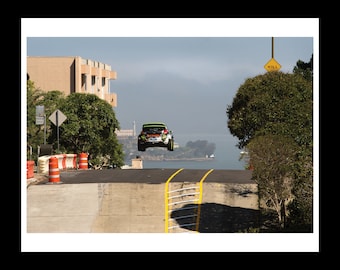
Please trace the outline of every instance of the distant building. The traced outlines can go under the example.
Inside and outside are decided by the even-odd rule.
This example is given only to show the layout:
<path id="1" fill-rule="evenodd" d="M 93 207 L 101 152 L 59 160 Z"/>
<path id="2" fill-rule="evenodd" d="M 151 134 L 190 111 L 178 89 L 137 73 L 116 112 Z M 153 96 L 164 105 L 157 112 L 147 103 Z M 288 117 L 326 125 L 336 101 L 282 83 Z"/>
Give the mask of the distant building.
<path id="1" fill-rule="evenodd" d="M 134 137 L 135 136 L 134 131 L 133 129 L 119 130 L 116 129 L 115 132 L 117 136 L 117 137 L 122 138 Z"/>
<path id="2" fill-rule="evenodd" d="M 81 58 L 82 57 L 29 57 L 27 59 L 27 75 L 29 79 L 34 82 L 35 87 L 43 91 L 49 91 L 58 90 L 68 95 L 74 93 L 82 93 L 95 94 L 100 98 L 107 101 L 112 107 L 117 107 L 117 94 L 110 92 L 110 80 L 114 80 L 117 79 L 117 73 L 111 70 L 111 66 L 99 62 Z"/>

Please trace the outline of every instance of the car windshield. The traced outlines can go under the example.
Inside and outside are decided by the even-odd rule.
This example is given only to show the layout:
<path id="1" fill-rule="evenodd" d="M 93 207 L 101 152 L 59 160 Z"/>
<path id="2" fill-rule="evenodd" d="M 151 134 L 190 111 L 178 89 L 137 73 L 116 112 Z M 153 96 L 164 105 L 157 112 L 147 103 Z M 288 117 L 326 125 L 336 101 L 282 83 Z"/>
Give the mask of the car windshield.
<path id="1" fill-rule="evenodd" d="M 143 125 L 143 131 L 149 133 L 155 132 L 156 133 L 161 133 L 164 129 L 165 131 L 166 127 L 165 125 L 155 124 L 147 124 Z"/>
<path id="2" fill-rule="evenodd" d="M 166 128 L 162 127 L 146 127 L 142 129 L 144 130 L 142 131 L 150 133 L 153 132 L 161 132 Z"/>

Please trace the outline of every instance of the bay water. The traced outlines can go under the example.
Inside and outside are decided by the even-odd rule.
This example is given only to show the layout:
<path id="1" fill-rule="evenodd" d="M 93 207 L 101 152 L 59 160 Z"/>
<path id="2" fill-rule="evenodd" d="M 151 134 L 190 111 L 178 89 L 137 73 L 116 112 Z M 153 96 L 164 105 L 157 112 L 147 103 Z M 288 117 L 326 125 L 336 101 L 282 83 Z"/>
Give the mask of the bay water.
<path id="1" fill-rule="evenodd" d="M 183 146 L 189 141 L 206 140 L 210 143 L 215 143 L 216 149 L 214 154 L 214 158 L 205 158 L 198 160 L 161 160 L 157 161 L 143 160 L 143 168 L 175 168 L 198 169 L 216 169 L 237 170 L 241 170 L 245 169 L 245 161 L 240 158 L 240 150 L 236 146 L 237 140 L 230 135 L 222 134 L 202 134 L 200 135 L 184 135 L 176 137 L 176 142 Z"/>

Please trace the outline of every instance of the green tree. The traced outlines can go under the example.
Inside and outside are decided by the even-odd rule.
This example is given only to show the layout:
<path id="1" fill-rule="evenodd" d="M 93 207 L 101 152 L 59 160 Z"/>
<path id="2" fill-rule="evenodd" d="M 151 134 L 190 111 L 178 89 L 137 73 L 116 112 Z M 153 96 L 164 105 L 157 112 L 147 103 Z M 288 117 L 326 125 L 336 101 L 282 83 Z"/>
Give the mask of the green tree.
<path id="1" fill-rule="evenodd" d="M 92 94 L 73 93 L 65 98 L 64 102 L 60 105 L 59 109 L 67 118 L 59 128 L 59 139 L 60 151 L 67 151 L 78 154 L 82 152 L 89 153 L 89 158 L 94 165 L 114 165 L 118 167 L 124 165 L 124 157 L 122 145 L 118 142 L 115 130 L 120 128 L 119 123 L 115 116 L 115 112 L 109 103 Z M 57 141 L 57 129 L 53 128 L 48 140 L 56 146 Z"/>
<path id="2" fill-rule="evenodd" d="M 254 136 L 268 134 L 279 134 L 293 138 L 300 146 L 304 145 L 312 148 L 313 100 L 312 84 L 299 75 L 279 72 L 268 72 L 266 73 L 246 80 L 244 84 L 239 88 L 232 104 L 227 107 L 228 127 L 232 135 L 239 139 L 238 147 L 241 149 L 245 147 Z"/>
<path id="3" fill-rule="evenodd" d="M 288 226 L 292 226 L 296 229 L 297 228 L 303 232 L 312 232 L 313 204 L 313 158 L 311 153 L 312 149 L 311 147 L 307 147 L 300 157 L 304 162 L 300 162 L 296 164 L 296 170 L 295 170 L 298 174 L 297 180 L 294 185 L 293 192 L 295 195 L 295 200 L 292 201 L 288 207 L 290 213 L 290 217 L 288 220 Z M 293 69 L 293 74 L 299 74 L 303 77 L 313 85 L 313 54 L 308 63 L 299 60 L 296 65 Z"/>
<path id="4" fill-rule="evenodd" d="M 27 145 L 32 147 L 33 156 L 29 158 L 29 151 L 27 151 L 27 159 L 31 158 L 37 162 L 38 154 L 38 147 L 44 143 L 44 137 L 48 135 L 51 131 L 49 128 L 50 126 L 48 118 L 54 110 L 58 108 L 59 104 L 63 101 L 64 97 L 63 93 L 59 91 L 53 91 L 45 92 L 40 89 L 36 88 L 33 81 L 28 80 L 27 85 L 27 124 L 26 122 L 27 130 L 26 132 L 27 136 Z M 36 125 L 36 106 L 44 106 L 44 110 L 46 117 L 46 126 L 47 130 L 45 135 L 45 125 Z"/>
<path id="5" fill-rule="evenodd" d="M 294 167 L 297 160 L 299 146 L 293 141 L 293 139 L 279 135 L 265 135 L 253 138 L 248 145 L 249 154 L 254 168 L 252 177 L 258 185 L 259 196 L 261 201 L 265 203 L 266 206 L 275 210 L 277 214 L 279 223 L 283 229 L 286 225 L 288 212 L 287 211 L 288 204 L 293 200 L 292 190 L 294 186 Z"/>
<path id="6" fill-rule="evenodd" d="M 26 124 L 26 136 L 27 146 L 32 148 L 33 155 L 31 158 L 29 148 L 26 155 L 27 160 L 31 159 L 32 160 L 36 160 L 37 156 L 36 152 L 37 150 L 37 145 L 41 144 L 43 143 L 44 135 L 41 131 L 41 127 L 36 125 L 36 105 L 38 105 L 41 94 L 38 90 L 36 90 L 33 82 L 28 80 L 27 85 L 27 94 L 26 101 L 27 99 L 26 108 L 27 115 Z"/>
<path id="7" fill-rule="evenodd" d="M 232 135 L 236 136 L 239 140 L 237 147 L 247 149 L 252 141 L 253 150 L 258 141 L 253 139 L 263 136 L 275 135 L 291 139 L 294 143 L 289 143 L 285 147 L 290 148 L 296 144 L 299 150 L 291 149 L 287 150 L 296 152 L 295 162 L 290 175 L 292 182 L 291 190 L 293 201 L 292 199 L 285 209 L 289 209 L 290 214 L 287 218 L 289 224 L 300 225 L 311 224 L 312 212 L 313 182 L 313 93 L 312 69 L 309 73 L 301 70 L 312 66 L 298 62 L 299 68 L 295 69 L 295 73 L 269 72 L 246 80 L 244 84 L 240 87 L 233 101 L 232 105 L 228 106 L 226 111 L 228 118 L 228 127 Z M 261 172 L 257 171 L 254 175 L 259 182 L 266 178 L 266 172 L 264 168 Z M 249 152 L 249 161 L 253 166 L 255 161 L 253 156 Z M 284 166 L 278 162 L 277 167 Z M 282 168 L 275 168 L 279 172 Z M 257 162 L 261 159 L 259 155 Z M 268 171 L 273 170 L 268 167 Z M 263 147 L 267 147 L 264 143 Z"/>
<path id="8" fill-rule="evenodd" d="M 309 62 L 307 62 L 307 63 L 300 60 L 297 61 L 296 65 L 293 69 L 293 73 L 295 74 L 299 74 L 303 77 L 308 81 L 312 82 L 313 80 L 313 55 L 312 55 Z"/>

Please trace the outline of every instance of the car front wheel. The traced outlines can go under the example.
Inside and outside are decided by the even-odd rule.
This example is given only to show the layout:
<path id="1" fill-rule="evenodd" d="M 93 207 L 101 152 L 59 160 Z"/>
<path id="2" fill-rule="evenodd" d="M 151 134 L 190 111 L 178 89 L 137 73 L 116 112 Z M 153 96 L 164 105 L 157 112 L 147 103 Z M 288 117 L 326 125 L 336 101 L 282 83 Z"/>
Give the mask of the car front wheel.
<path id="1" fill-rule="evenodd" d="M 145 151 L 145 147 L 143 146 L 139 143 L 138 144 L 138 151 Z"/>

